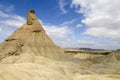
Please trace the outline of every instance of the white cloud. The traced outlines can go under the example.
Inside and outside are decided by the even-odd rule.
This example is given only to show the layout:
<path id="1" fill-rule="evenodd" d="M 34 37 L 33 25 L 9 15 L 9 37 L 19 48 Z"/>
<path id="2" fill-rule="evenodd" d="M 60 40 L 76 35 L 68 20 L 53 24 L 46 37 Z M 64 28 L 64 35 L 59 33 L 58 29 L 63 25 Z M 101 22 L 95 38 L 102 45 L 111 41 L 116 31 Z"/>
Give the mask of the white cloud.
<path id="1" fill-rule="evenodd" d="M 64 26 L 69 25 L 74 23 L 77 19 L 73 19 L 68 21 L 67 21 L 63 23 L 60 25 L 58 26 Z"/>
<path id="2" fill-rule="evenodd" d="M 14 6 L 10 4 L 5 5 L 1 4 L 0 5 L 0 10 L 11 13 L 14 9 Z"/>
<path id="3" fill-rule="evenodd" d="M 0 17 L 2 18 L 6 18 L 10 16 L 2 11 L 0 11 Z"/>
<path id="4" fill-rule="evenodd" d="M 0 32 L 2 29 L 3 28 L 0 28 Z"/>
<path id="5" fill-rule="evenodd" d="M 2 26 L 9 26 L 20 27 L 24 22 L 25 24 L 25 18 L 22 17 L 15 14 L 4 14 L 1 16 L 0 17 L 1 18 L 3 19 L 0 19 L 0 24 L 2 24 Z M 3 15 L 4 15 L 4 16 L 3 17 Z"/>
<path id="6" fill-rule="evenodd" d="M 69 28 L 70 27 L 66 25 L 72 24 L 72 22 L 76 19 L 70 20 L 72 21 L 67 21 L 63 23 L 60 25 L 50 25 L 43 22 L 42 20 L 38 19 L 42 26 L 45 30 L 47 34 L 53 41 L 54 42 L 56 42 L 54 43 L 62 47 L 66 47 L 70 45 L 72 42 L 70 42 L 71 40 L 71 36 L 73 33 L 73 31 Z"/>
<path id="7" fill-rule="evenodd" d="M 21 24 L 25 23 L 25 18 L 22 17 L 18 15 L 12 13 L 13 9 L 14 11 L 14 6 L 12 5 L 4 5 L 0 4 L 0 23 L 1 27 L 4 26 L 10 26 L 14 27 L 12 26 L 17 27 L 21 26 Z"/>
<path id="8" fill-rule="evenodd" d="M 79 28 L 83 27 L 83 25 L 81 24 L 77 24 L 76 27 Z"/>
<path id="9" fill-rule="evenodd" d="M 59 27 L 54 25 L 53 26 L 47 25 L 43 25 L 45 29 L 48 34 L 49 35 L 54 38 L 54 37 L 57 38 L 64 38 L 70 34 L 71 34 L 71 30 L 66 26 Z"/>
<path id="10" fill-rule="evenodd" d="M 119 49 L 120 45 L 120 43 L 115 41 L 109 42 L 111 41 L 105 42 L 100 42 L 93 40 L 81 40 L 83 39 L 74 41 L 70 39 L 65 39 L 67 40 L 62 41 L 60 45 L 61 47 L 66 48 L 66 47 L 71 48 L 88 48 L 97 49 L 101 49 L 112 50 Z M 61 46 L 61 44 L 62 44 L 62 45 Z"/>
<path id="11" fill-rule="evenodd" d="M 68 28 L 70 27 L 66 26 L 61 26 L 53 25 L 49 25 L 42 23 L 42 25 L 48 35 L 53 41 L 54 42 L 58 45 L 61 46 L 67 46 L 68 41 L 67 43 L 68 38 L 70 38 L 71 33 L 72 35 L 72 30 Z"/>
<path id="12" fill-rule="evenodd" d="M 71 7 L 75 7 L 77 12 L 79 13 L 83 13 L 85 17 L 86 18 L 82 20 L 82 24 L 83 23 L 88 26 L 88 28 L 84 34 L 93 36 L 97 37 L 101 37 L 113 39 L 120 39 L 120 35 L 119 37 L 120 31 L 120 0 L 72 0 L 72 2 Z"/>
<path id="13" fill-rule="evenodd" d="M 58 42 L 59 44 L 61 40 L 63 41 L 68 38 L 69 35 L 71 35 L 74 32 L 69 28 L 69 26 L 67 26 L 68 25 L 68 23 L 71 24 L 70 22 L 72 21 L 67 21 L 66 24 L 63 23 L 61 25 L 50 25 L 43 22 L 42 20 L 38 19 L 42 26 L 44 28 L 47 34 L 55 41 Z M 67 23 L 67 22 L 69 22 Z M 63 25 L 63 24 L 65 24 Z M 72 20 L 73 21 L 73 20 Z"/>
<path id="14" fill-rule="evenodd" d="M 77 48 L 77 46 L 79 46 L 85 48 L 86 47 L 87 48 L 91 48 L 96 49 L 97 48 L 101 49 L 105 47 L 101 44 L 97 42 L 89 40 L 85 41 L 87 40 L 79 40 L 75 43 Z M 93 45 L 94 45 L 94 46 L 93 47 Z"/>
<path id="15" fill-rule="evenodd" d="M 112 50 L 116 49 L 120 47 L 120 43 L 118 46 L 118 42 L 112 41 L 114 42 L 100 42 L 88 40 L 79 40 L 74 44 L 76 48 L 77 47 L 87 48 L 98 49 L 105 49 Z"/>
<path id="16" fill-rule="evenodd" d="M 63 14 L 67 13 L 67 9 L 66 11 L 65 6 L 68 4 L 64 1 L 66 0 L 59 0 L 59 4 L 60 10 L 61 10 Z"/>

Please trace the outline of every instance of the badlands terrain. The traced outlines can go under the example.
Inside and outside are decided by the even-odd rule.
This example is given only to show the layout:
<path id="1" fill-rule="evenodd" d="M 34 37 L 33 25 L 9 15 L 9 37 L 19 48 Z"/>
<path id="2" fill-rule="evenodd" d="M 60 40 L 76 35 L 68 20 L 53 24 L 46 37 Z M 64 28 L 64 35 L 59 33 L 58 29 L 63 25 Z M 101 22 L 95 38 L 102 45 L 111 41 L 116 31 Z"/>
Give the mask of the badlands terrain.
<path id="1" fill-rule="evenodd" d="M 18 29 L 2 43 L 0 45 L 0 80 L 120 80 L 120 50 L 112 51 L 98 51 L 76 50 L 78 51 L 74 50 L 63 49 L 55 45 L 52 40 L 48 37 L 35 15 L 35 11 L 31 9 L 28 13 L 27 20 L 25 24 L 21 27 Z"/>

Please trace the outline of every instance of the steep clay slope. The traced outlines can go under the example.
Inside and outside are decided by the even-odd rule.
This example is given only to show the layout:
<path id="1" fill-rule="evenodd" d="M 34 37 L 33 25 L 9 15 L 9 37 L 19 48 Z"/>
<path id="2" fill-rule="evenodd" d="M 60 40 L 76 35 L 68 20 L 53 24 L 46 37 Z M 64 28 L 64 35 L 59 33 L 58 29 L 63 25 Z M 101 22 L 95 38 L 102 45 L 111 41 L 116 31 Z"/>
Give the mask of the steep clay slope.
<path id="1" fill-rule="evenodd" d="M 108 61 L 112 59 L 112 55 L 107 56 L 97 57 L 89 59 L 87 59 L 79 58 L 76 54 L 77 58 L 70 58 L 64 54 L 64 50 L 57 46 L 56 46 L 46 34 L 44 30 L 38 21 L 33 10 L 32 10 L 28 12 L 27 22 L 21 27 L 17 30 L 10 36 L 1 44 L 0 45 L 0 80 L 120 80 L 120 64 L 119 60 L 118 60 L 114 62 Z"/>

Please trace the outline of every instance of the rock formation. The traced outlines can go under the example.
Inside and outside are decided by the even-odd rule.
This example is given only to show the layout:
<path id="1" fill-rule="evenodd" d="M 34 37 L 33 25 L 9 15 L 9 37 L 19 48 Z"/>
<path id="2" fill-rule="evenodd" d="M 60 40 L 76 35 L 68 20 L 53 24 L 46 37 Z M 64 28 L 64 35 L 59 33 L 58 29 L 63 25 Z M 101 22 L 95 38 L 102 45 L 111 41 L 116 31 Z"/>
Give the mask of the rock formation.
<path id="1" fill-rule="evenodd" d="M 41 25 L 37 19 L 36 15 L 35 17 L 35 11 L 33 10 L 31 10 L 28 12 L 27 21 L 23 26 L 18 29 L 10 36 L 0 45 L 0 57 L 1 59 L 12 55 L 16 55 L 17 56 L 23 54 L 29 53 L 29 55 L 34 55 L 39 56 L 39 55 L 51 58 L 59 58 L 63 57 L 64 53 L 63 49 L 62 49 L 54 44 L 52 41 L 47 35 Z"/>

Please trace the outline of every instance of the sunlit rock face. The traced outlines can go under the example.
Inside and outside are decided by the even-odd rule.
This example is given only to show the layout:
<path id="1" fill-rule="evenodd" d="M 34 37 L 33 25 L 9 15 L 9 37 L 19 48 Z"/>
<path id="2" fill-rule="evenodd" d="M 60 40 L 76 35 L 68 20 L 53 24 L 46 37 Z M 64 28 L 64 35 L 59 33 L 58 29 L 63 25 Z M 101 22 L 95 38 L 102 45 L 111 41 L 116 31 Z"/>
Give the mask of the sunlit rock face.
<path id="1" fill-rule="evenodd" d="M 43 56 L 51 58 L 61 58 L 64 54 L 63 55 L 64 51 L 61 48 L 55 45 L 50 38 L 46 35 L 45 31 L 42 27 L 38 20 L 37 21 L 37 17 L 35 15 L 35 11 L 33 10 L 31 10 L 28 12 L 27 21 L 23 26 L 18 29 L 10 36 L 0 45 L 0 51 L 1 55 L 0 57 L 2 58 L 7 57 L 13 55 L 17 55 L 15 56 L 22 55 L 26 55 L 26 53 L 29 53 L 29 55 Z"/>
<path id="2" fill-rule="evenodd" d="M 110 55 L 103 55 L 83 54 L 77 53 L 79 54 L 74 54 L 74 56 L 70 56 L 65 53 L 64 54 L 64 50 L 54 44 L 50 38 L 47 35 L 41 25 L 37 19 L 36 15 L 35 17 L 35 12 L 34 10 L 30 10 L 28 13 L 27 20 L 25 24 L 14 32 L 12 35 L 7 38 L 4 42 L 0 44 L 0 80 L 120 80 L 120 66 L 119 57 L 114 56 L 112 52 Z M 117 52 L 117 56 L 119 53 L 120 52 Z M 113 61 L 114 57 L 116 59 Z"/>

